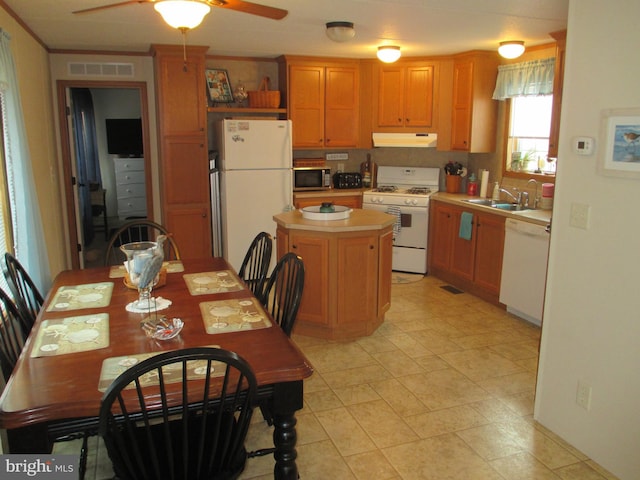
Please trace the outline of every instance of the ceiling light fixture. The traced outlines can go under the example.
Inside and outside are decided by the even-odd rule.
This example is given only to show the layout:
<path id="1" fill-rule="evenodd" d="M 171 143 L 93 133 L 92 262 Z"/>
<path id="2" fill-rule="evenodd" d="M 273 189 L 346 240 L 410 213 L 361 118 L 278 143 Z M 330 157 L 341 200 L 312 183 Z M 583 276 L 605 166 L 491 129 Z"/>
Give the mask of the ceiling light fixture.
<path id="1" fill-rule="evenodd" d="M 204 17 L 209 13 L 211 9 L 209 5 L 200 1 L 192 0 L 161 0 L 154 3 L 154 7 L 157 12 L 160 13 L 166 23 L 172 27 L 180 30 L 187 29 L 192 29 L 198 26 L 202 22 Z"/>
<path id="2" fill-rule="evenodd" d="M 382 46 L 378 47 L 377 56 L 380 61 L 387 63 L 392 63 L 396 61 L 400 58 L 401 54 L 400 47 L 398 46 L 386 45 L 388 46 Z"/>
<path id="3" fill-rule="evenodd" d="M 523 54 L 525 50 L 524 41 L 505 41 L 500 43 L 498 50 L 499 54 L 503 57 L 509 59 L 513 59 L 518 57 Z"/>
<path id="4" fill-rule="evenodd" d="M 333 41 L 342 43 L 347 41 L 351 39 L 355 36 L 354 24 L 352 22 L 340 21 L 335 21 L 326 23 L 326 35 Z"/>

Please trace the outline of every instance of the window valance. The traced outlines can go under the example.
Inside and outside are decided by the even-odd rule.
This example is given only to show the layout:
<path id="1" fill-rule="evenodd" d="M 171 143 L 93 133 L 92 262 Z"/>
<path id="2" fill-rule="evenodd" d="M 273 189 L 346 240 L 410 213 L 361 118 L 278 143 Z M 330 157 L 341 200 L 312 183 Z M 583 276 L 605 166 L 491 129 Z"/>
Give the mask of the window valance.
<path id="1" fill-rule="evenodd" d="M 555 62 L 555 58 L 544 59 L 499 66 L 496 86 L 492 99 L 499 100 L 521 96 L 549 95 L 553 93 L 553 83 Z"/>

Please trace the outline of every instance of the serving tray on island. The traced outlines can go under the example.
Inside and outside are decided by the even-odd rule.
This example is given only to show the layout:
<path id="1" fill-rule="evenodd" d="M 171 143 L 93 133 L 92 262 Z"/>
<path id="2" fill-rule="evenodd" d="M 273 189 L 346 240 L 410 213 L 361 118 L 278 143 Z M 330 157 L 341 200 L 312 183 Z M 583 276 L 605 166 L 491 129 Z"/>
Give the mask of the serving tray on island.
<path id="1" fill-rule="evenodd" d="M 313 206 L 303 207 L 301 210 L 303 218 L 311 220 L 341 220 L 349 218 L 353 210 L 350 208 L 345 206 L 335 205 L 335 212 L 320 212 L 321 205 Z"/>

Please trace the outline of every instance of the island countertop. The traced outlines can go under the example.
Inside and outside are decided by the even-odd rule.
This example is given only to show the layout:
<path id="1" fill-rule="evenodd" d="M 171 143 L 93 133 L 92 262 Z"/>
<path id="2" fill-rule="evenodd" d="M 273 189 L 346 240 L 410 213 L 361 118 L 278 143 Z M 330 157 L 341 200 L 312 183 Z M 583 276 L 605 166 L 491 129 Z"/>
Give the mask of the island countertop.
<path id="1" fill-rule="evenodd" d="M 274 215 L 273 219 L 279 226 L 291 230 L 321 231 L 328 232 L 344 232 L 374 230 L 380 230 L 393 225 L 396 221 L 396 217 L 386 213 L 374 210 L 362 209 L 353 209 L 349 218 L 340 220 L 310 220 L 303 217 L 301 210 L 295 210 Z"/>

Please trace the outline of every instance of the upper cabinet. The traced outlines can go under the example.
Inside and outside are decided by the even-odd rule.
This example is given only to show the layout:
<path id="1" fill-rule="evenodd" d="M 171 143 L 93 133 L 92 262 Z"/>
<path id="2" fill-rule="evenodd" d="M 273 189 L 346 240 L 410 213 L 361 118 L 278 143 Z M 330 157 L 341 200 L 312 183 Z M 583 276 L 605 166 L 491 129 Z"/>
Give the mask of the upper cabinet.
<path id="1" fill-rule="evenodd" d="M 559 131 L 561 108 L 563 89 L 563 83 L 566 45 L 566 30 L 562 31 L 549 34 L 556 40 L 556 56 L 554 72 L 553 99 L 549 142 L 548 157 L 553 158 L 557 158 L 558 154 L 558 147 Z"/>
<path id="2" fill-rule="evenodd" d="M 497 54 L 490 52 L 474 52 L 455 56 L 453 68 L 453 91 L 451 119 L 451 149 L 476 153 L 486 153 L 495 151 L 497 111 L 497 102 L 492 97 L 495 86 L 499 61 Z"/>
<path id="3" fill-rule="evenodd" d="M 434 126 L 434 88 L 436 67 L 433 63 L 423 62 L 414 62 L 406 64 L 398 63 L 380 66 L 378 70 L 378 94 L 376 126 L 380 128 L 393 127 L 415 130 L 419 128 L 428 128 Z"/>
<path id="4" fill-rule="evenodd" d="M 360 73 L 358 61 L 343 61 L 335 60 L 325 61 L 321 59 L 305 60 L 288 57 L 280 57 L 280 78 L 287 78 L 284 94 L 287 104 L 288 115 L 293 124 L 293 148 L 354 148 L 358 146 L 359 130 L 359 90 Z"/>
<path id="5" fill-rule="evenodd" d="M 179 247 L 182 258 L 199 258 L 212 255 L 209 196 L 206 118 L 207 103 L 205 81 L 205 54 L 208 47 L 187 47 L 187 59 L 183 57 L 183 46 L 156 45 L 152 47 L 155 69 L 158 119 L 159 157 L 163 224 L 173 235 Z"/>

